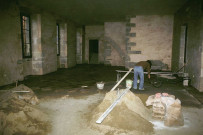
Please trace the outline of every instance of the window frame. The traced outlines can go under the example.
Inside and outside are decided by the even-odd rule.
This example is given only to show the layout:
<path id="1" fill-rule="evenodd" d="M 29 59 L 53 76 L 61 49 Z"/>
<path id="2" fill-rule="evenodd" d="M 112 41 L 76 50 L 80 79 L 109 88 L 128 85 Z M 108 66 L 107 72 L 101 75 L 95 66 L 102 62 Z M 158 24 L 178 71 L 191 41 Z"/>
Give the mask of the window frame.
<path id="1" fill-rule="evenodd" d="M 57 31 L 57 37 L 56 37 L 58 42 L 57 43 L 57 49 L 58 47 L 57 52 L 57 56 L 60 56 L 60 27 L 59 23 L 56 23 Z"/>
<path id="2" fill-rule="evenodd" d="M 186 22 L 183 26 L 185 27 L 185 37 L 184 41 L 185 39 L 184 50 L 184 62 L 186 65 L 187 61 L 187 49 L 188 51 L 187 46 L 188 42 L 187 44 L 188 36 L 188 24 Z"/>
<path id="3" fill-rule="evenodd" d="M 31 20 L 30 15 L 24 13 L 20 13 L 20 17 L 21 27 L 21 36 L 22 48 L 22 52 L 23 58 L 32 58 L 32 48 L 31 33 Z M 23 36 L 24 34 L 23 29 L 24 31 L 23 24 L 23 16 L 27 17 L 28 19 L 29 17 L 29 24 L 28 22 L 29 26 L 29 31 L 28 29 L 29 35 L 29 39 L 30 49 L 29 47 L 30 55 L 29 56 L 25 55 L 25 51 L 24 48 L 27 43 L 24 43 L 24 36 Z"/>

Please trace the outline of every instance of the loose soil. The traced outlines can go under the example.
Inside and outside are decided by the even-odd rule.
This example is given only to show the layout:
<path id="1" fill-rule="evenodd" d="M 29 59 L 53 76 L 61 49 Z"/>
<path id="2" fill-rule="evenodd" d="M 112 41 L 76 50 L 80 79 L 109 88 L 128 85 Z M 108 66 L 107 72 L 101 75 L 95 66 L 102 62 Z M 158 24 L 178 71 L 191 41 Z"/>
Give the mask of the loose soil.
<path id="1" fill-rule="evenodd" d="M 115 70 L 126 70 L 122 67 L 113 67 L 101 65 L 77 65 L 76 67 L 67 69 L 60 69 L 56 72 L 40 76 L 27 76 L 24 81 L 17 83 L 20 84 L 24 84 L 33 90 L 34 93 L 39 100 L 39 104 L 34 105 L 36 102 L 29 102 L 30 96 L 23 96 L 25 99 L 15 100 L 11 99 L 3 103 L 0 103 L 0 128 L 7 132 L 0 131 L 0 135 L 8 135 L 15 132 L 9 130 L 15 127 L 16 135 L 30 135 L 39 134 L 48 135 L 128 135 L 133 133 L 142 133 L 139 131 L 143 131 L 144 126 L 133 119 L 137 117 L 139 122 L 147 123 L 149 122 L 148 118 L 144 118 L 140 115 L 129 109 L 130 103 L 126 104 L 123 102 L 120 107 L 116 106 L 110 115 L 115 115 L 116 117 L 112 117 L 111 121 L 108 122 L 108 115 L 103 124 L 98 125 L 93 118 L 98 107 L 104 101 L 106 93 L 115 85 L 116 78 L 116 74 Z M 202 135 L 203 120 L 202 97 L 203 97 L 202 93 L 196 91 L 191 87 L 183 87 L 181 83 L 174 83 L 174 80 L 165 79 L 163 85 L 159 88 L 153 87 L 145 78 L 145 91 L 140 91 L 131 89 L 131 92 L 140 98 L 144 105 L 149 95 L 153 95 L 158 92 L 162 93 L 165 92 L 174 95 L 181 100 L 184 120 L 184 126 L 176 127 L 165 127 L 163 121 L 151 120 L 150 121 L 153 125 L 154 134 L 157 135 Z M 5 86 L 0 88 L 0 95 L 2 95 L 10 89 L 16 86 L 16 84 Z M 103 90 L 98 91 L 95 84 L 102 81 L 106 82 Z M 118 86 L 121 90 L 125 85 L 125 80 Z M 148 131 L 143 134 L 151 134 L 151 128 L 147 128 Z M 132 73 L 126 79 L 132 79 L 133 75 Z M 13 122 L 5 122 L 5 119 L 12 121 Z M 23 132 L 29 129 L 29 133 Z M 34 97 L 32 101 L 37 101 Z M 95 123 L 98 127 L 93 126 Z M 119 115 L 120 119 L 116 119 Z M 140 130 L 136 129 L 140 126 Z M 105 127 L 109 127 L 106 130 Z M 14 105 L 9 105 L 11 103 Z"/>
<path id="2" fill-rule="evenodd" d="M 91 115 L 92 115 L 92 120 L 91 118 L 90 125 L 94 128 L 96 128 L 105 133 L 111 132 L 116 133 L 125 133 L 134 135 L 147 134 L 151 134 L 153 131 L 153 125 L 149 122 L 150 118 L 150 111 L 146 108 L 142 102 L 139 97 L 135 96 L 131 91 L 129 91 L 121 98 L 119 102 L 116 106 L 109 114 L 104 121 L 100 124 L 95 124 L 95 122 L 110 105 L 115 101 L 118 96 L 119 95 L 117 91 L 111 91 L 113 92 L 108 92 L 105 96 L 103 101 L 97 107 L 93 112 Z M 119 93 L 121 94 L 124 91 L 120 89 Z"/>
<path id="3" fill-rule="evenodd" d="M 0 135 L 12 135 L 16 134 L 25 135 L 33 135 L 37 134 L 39 135 L 43 135 L 48 133 L 51 126 L 49 123 L 49 120 L 47 114 L 37 108 L 36 104 L 40 102 L 39 101 L 32 90 L 24 85 L 21 85 L 17 87 L 12 89 L 11 89 L 0 96 Z M 22 92 L 20 91 L 29 91 L 27 92 Z"/>
<path id="4" fill-rule="evenodd" d="M 97 93 L 97 94 L 81 96 L 76 98 L 72 97 L 68 97 L 65 99 L 59 98 L 55 99 L 51 99 L 41 100 L 39 107 L 44 111 L 49 114 L 51 120 L 52 130 L 48 135 L 108 135 L 128 135 L 132 134 L 136 135 L 137 134 L 146 135 L 150 134 L 157 135 L 190 135 L 192 134 L 197 135 L 201 135 L 202 132 L 203 120 L 199 118 L 203 118 L 203 109 L 183 107 L 183 111 L 184 121 L 185 121 L 184 126 L 178 127 L 170 127 L 164 126 L 163 121 L 151 120 L 150 121 L 154 126 L 154 131 L 152 132 L 151 126 L 148 122 L 137 114 L 127 108 L 127 106 L 120 102 L 120 108 L 117 106 L 110 114 L 110 119 L 108 115 L 103 124 L 96 124 L 96 119 L 100 116 L 96 117 L 95 113 L 97 112 L 98 108 L 104 101 L 105 97 L 105 93 Z M 139 97 L 144 101 L 147 97 L 143 95 Z M 148 130 L 142 133 L 139 131 L 143 131 L 144 127 Z M 142 128 L 136 132 L 137 127 Z M 148 123 L 148 128 L 144 124 Z M 117 117 L 111 117 L 115 115 Z M 139 120 L 135 120 L 136 117 Z M 143 123 L 138 123 L 142 121 Z M 105 110 L 104 108 L 101 110 Z M 109 121 L 107 120 L 112 119 Z"/>

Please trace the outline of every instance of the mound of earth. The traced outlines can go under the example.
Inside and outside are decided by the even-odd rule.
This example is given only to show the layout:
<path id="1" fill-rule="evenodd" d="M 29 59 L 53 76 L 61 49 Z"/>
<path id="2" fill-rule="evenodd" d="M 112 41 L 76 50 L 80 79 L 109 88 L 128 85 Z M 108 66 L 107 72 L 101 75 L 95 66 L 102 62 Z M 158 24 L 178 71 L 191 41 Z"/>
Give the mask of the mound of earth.
<path id="1" fill-rule="evenodd" d="M 138 97 L 130 91 L 126 92 L 128 93 L 122 97 L 119 102 L 116 106 L 109 114 L 104 120 L 101 124 L 96 124 L 96 121 L 116 99 L 118 97 L 118 92 L 116 91 L 111 91 L 113 92 L 108 92 L 105 96 L 105 97 L 101 104 L 98 105 L 96 109 L 92 112 L 92 117 L 90 123 L 91 127 L 99 130 L 105 134 L 120 134 L 137 135 L 141 135 L 152 134 L 153 132 L 153 124 L 148 121 L 151 119 L 151 114 L 150 110 L 147 109 L 142 102 L 139 97 Z M 119 93 L 122 93 L 122 89 Z"/>
<path id="2" fill-rule="evenodd" d="M 39 101 L 33 91 L 29 88 L 23 85 L 21 85 L 17 87 L 9 90 L 0 96 L 0 135 L 12 135 L 16 134 L 23 135 L 32 135 L 36 134 L 39 135 L 43 135 L 47 133 L 50 128 L 50 124 L 49 123 L 47 114 L 44 113 L 38 109 L 35 105 L 35 104 L 39 103 Z"/>

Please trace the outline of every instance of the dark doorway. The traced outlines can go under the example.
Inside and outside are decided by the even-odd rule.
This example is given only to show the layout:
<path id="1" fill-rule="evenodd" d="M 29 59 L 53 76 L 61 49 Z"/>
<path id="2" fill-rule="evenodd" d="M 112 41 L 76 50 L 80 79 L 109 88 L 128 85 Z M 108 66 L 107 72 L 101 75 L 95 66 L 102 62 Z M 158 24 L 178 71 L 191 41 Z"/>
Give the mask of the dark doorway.
<path id="1" fill-rule="evenodd" d="M 89 64 L 98 64 L 98 40 L 89 40 Z"/>

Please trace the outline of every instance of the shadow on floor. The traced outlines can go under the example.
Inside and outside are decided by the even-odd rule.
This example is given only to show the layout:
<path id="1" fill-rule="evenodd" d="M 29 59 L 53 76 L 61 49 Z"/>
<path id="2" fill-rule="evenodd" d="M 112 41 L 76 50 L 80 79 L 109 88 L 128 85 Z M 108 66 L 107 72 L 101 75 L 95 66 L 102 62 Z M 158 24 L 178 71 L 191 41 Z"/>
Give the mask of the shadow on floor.
<path id="1" fill-rule="evenodd" d="M 109 91 L 116 84 L 117 74 L 116 70 L 127 70 L 123 67 L 117 67 L 101 65 L 89 65 L 83 64 L 85 65 L 78 65 L 74 68 L 62 69 L 58 69 L 58 71 L 44 75 L 40 76 L 27 76 L 24 81 L 19 82 L 18 85 L 23 84 L 29 87 L 35 91 L 39 98 L 50 97 L 55 97 L 60 96 L 66 94 L 72 96 L 80 96 L 92 94 L 100 92 L 104 93 Z M 145 79 L 145 91 L 134 90 L 130 89 L 136 94 L 149 96 L 160 92 L 161 93 L 165 92 L 174 95 L 181 100 L 183 106 L 202 107 L 203 101 L 203 93 L 198 92 L 198 91 L 191 87 L 184 87 L 181 82 L 177 83 L 173 83 L 173 81 L 165 81 L 161 87 L 157 88 L 153 87 L 148 81 L 149 80 Z M 103 90 L 97 90 L 96 83 L 102 81 L 106 84 Z M 15 87 L 16 84 L 11 84 L 9 85 L 0 87 L 0 88 L 5 90 L 10 88 Z M 118 88 L 125 88 L 125 79 L 119 86 Z M 133 79 L 133 74 L 131 74 L 126 77 L 126 79 Z"/>

